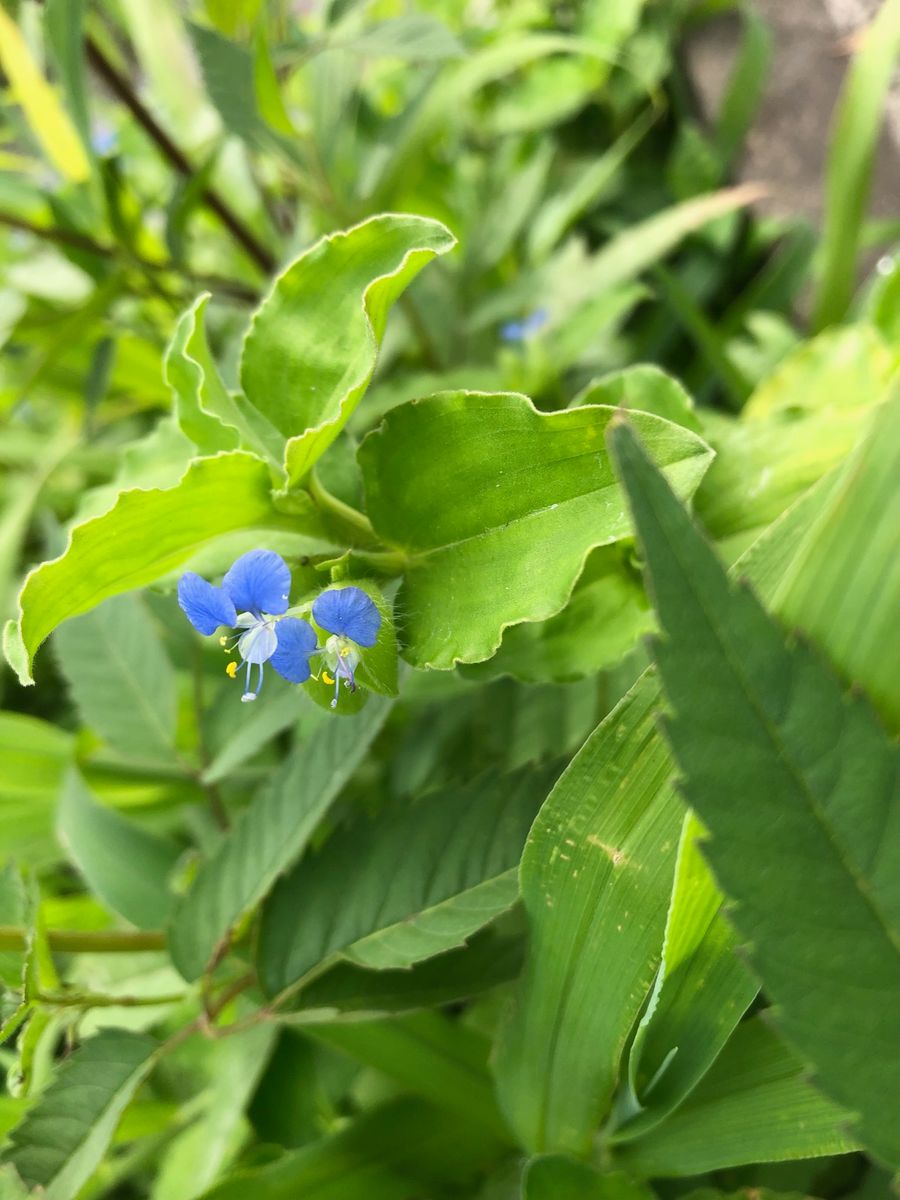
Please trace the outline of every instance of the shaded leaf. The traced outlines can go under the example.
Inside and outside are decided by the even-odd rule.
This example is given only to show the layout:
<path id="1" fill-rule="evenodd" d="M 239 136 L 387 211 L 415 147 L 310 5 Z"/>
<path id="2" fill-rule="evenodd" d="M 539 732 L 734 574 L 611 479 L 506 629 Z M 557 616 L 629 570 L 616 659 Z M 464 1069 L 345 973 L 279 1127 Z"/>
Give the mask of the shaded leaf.
<path id="1" fill-rule="evenodd" d="M 603 1174 L 584 1163 L 558 1155 L 548 1155 L 532 1159 L 526 1168 L 523 1180 L 522 1200 L 653 1200 L 653 1194 L 646 1185 L 620 1172 Z"/>
<path id="2" fill-rule="evenodd" d="M 391 704 L 377 696 L 354 722 L 330 722 L 308 743 L 301 743 L 217 846 L 211 858 L 202 864 L 191 888 L 176 908 L 169 934 L 169 947 L 174 963 L 187 980 L 196 979 L 228 935 L 233 925 L 267 893 L 277 878 L 302 851 L 325 812 L 359 764 L 386 719 Z"/>
<path id="3" fill-rule="evenodd" d="M 95 801 L 78 772 L 71 768 L 61 790 L 57 826 L 60 839 L 92 890 L 105 904 L 140 928 L 157 929 L 166 922 L 173 900 L 168 881 L 181 852 L 176 844 L 151 833 Z"/>
<path id="4" fill-rule="evenodd" d="M 857 1148 L 857 1142 L 845 1131 L 849 1114 L 819 1093 L 807 1080 L 804 1065 L 758 1017 L 741 1024 L 711 1070 L 681 1107 L 645 1136 L 623 1148 L 615 1157 L 626 1169 L 642 1176 L 688 1176 L 747 1163 L 770 1162 L 843 1153 Z"/>
<path id="5" fill-rule="evenodd" d="M 382 817 L 368 830 L 356 824 L 333 835 L 319 853 L 301 861 L 279 885 L 264 909 L 258 950 L 259 978 L 270 995 L 290 986 L 316 966 L 348 951 L 353 961 L 380 969 L 408 964 L 456 946 L 515 902 L 519 891 L 514 871 L 529 827 L 559 768 L 539 769 L 529 767 L 508 775 L 487 775 L 465 785 L 434 792 L 404 811 Z"/>
<path id="6" fill-rule="evenodd" d="M 175 674 L 156 628 L 139 596 L 130 595 L 113 597 L 61 627 L 53 638 L 58 661 L 84 723 L 114 749 L 137 760 L 157 759 L 170 763 L 175 754 L 176 698 Z"/>
<path id="7" fill-rule="evenodd" d="M 109 1029 L 86 1041 L 62 1066 L 56 1076 L 11 1135 L 8 1158 L 28 1187 L 42 1187 L 47 1200 L 73 1200 L 102 1158 L 124 1108 L 151 1067 L 158 1042 L 144 1035 Z"/>
<path id="8" fill-rule="evenodd" d="M 804 643 L 789 643 L 749 589 L 732 587 L 713 553 L 627 428 L 620 424 L 611 437 L 646 556 L 660 623 L 666 636 L 657 644 L 657 659 L 674 716 L 666 731 L 685 777 L 684 794 L 711 833 L 704 851 L 725 894 L 735 902 L 732 920 L 749 945 L 751 962 L 778 1008 L 779 1029 L 815 1068 L 820 1085 L 838 1102 L 859 1113 L 859 1135 L 874 1152 L 893 1164 L 900 1162 L 900 1131 L 892 1115 L 893 1099 L 900 1091 L 900 891 L 895 864 L 900 856 L 900 826 L 889 818 L 897 802 L 898 757 L 864 698 L 848 696 L 820 660 Z"/>

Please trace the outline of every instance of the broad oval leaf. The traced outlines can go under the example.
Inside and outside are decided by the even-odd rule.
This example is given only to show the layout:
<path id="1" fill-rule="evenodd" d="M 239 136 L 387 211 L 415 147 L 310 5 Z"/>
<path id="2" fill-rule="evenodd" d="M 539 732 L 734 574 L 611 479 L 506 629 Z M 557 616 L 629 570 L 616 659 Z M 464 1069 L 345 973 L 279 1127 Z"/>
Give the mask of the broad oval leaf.
<path id="1" fill-rule="evenodd" d="M 241 379 L 248 400 L 284 438 L 284 462 L 289 487 L 299 482 L 342 429 L 371 379 L 389 308 L 427 262 L 452 248 L 456 240 L 440 222 L 417 216 L 388 214 L 374 217 L 348 230 L 325 237 L 304 253 L 279 276 L 254 317 L 242 350 Z"/>
<path id="2" fill-rule="evenodd" d="M 749 944 L 750 961 L 777 1007 L 778 1023 L 787 1040 L 815 1067 L 818 1082 L 833 1099 L 858 1114 L 860 1137 L 872 1151 L 892 1165 L 900 1165 L 900 1127 L 896 1120 L 896 1098 L 900 1091 L 900 896 L 896 866 L 900 853 L 900 823 L 891 819 L 900 798 L 900 757 L 863 697 L 849 697 L 819 657 L 803 643 L 790 644 L 750 590 L 733 588 L 716 556 L 623 423 L 611 437 L 645 554 L 663 637 L 655 649 L 664 687 L 675 714 L 666 731 L 684 776 L 683 792 L 711 834 L 703 849 L 725 894 L 734 902 L 732 921 Z"/>
<path id="3" fill-rule="evenodd" d="M 382 819 L 369 830 L 354 826 L 335 834 L 318 854 L 303 860 L 277 887 L 264 910 L 258 949 L 259 975 L 265 989 L 271 995 L 291 986 L 318 965 L 359 945 L 356 957 L 365 965 L 381 968 L 406 965 L 419 958 L 451 949 L 514 903 L 518 893 L 515 870 L 527 831 L 559 768 L 528 768 L 502 776 L 485 776 L 467 785 L 434 792 L 407 810 Z"/>
<path id="4" fill-rule="evenodd" d="M 488 658 L 496 649 L 506 626 L 553 617 L 566 604 L 591 548 L 625 538 L 631 531 L 622 495 L 603 444 L 604 433 L 616 410 L 600 406 L 543 414 L 522 394 L 445 393 L 393 409 L 359 449 L 369 514 L 378 536 L 407 554 L 405 580 L 398 597 L 398 611 L 405 613 L 405 655 L 415 666 L 448 669 L 458 662 L 476 662 Z M 656 416 L 639 413 L 633 419 L 653 458 L 662 465 L 680 496 L 693 494 L 711 460 L 710 448 L 695 434 Z"/>
<path id="5" fill-rule="evenodd" d="M 251 454 L 237 451 L 194 461 L 175 488 L 123 491 L 112 510 L 75 528 L 63 555 L 36 568 L 27 577 L 21 593 L 18 630 L 8 628 L 3 646 L 22 683 L 32 683 L 31 666 L 36 649 L 57 625 L 94 607 L 106 598 L 150 584 L 188 561 L 196 552 L 221 535 L 242 530 L 297 530 L 297 518 L 276 512 L 271 503 L 269 469 Z"/>
<path id="6" fill-rule="evenodd" d="M 46 1200 L 73 1200 L 103 1156 L 123 1111 L 153 1064 L 158 1042 L 142 1034 L 109 1029 L 86 1041 L 62 1066 L 59 1072 L 11 1135 L 7 1157 L 29 1188 L 41 1188 Z"/>
<path id="7" fill-rule="evenodd" d="M 169 947 L 174 963 L 185 979 L 195 980 L 227 938 L 234 924 L 268 892 L 277 878 L 301 852 L 326 811 L 358 765 L 387 717 L 392 702 L 375 696 L 354 721 L 332 721 L 315 731 L 309 742 L 300 743 L 275 776 L 219 842 L 212 856 L 201 866 L 191 888 L 176 909 L 169 935 Z"/>

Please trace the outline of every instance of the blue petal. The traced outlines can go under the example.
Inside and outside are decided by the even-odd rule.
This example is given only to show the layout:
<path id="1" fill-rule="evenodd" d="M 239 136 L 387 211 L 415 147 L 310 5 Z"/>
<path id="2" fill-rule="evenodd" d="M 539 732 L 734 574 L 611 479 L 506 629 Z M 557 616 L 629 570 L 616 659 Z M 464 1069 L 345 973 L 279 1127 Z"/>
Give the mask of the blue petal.
<path id="1" fill-rule="evenodd" d="M 382 619 L 379 610 L 371 598 L 359 588 L 350 586 L 344 588 L 327 590 L 316 599 L 312 608 L 312 614 L 316 622 L 331 633 L 343 635 L 363 647 L 374 646 Z"/>
<path id="2" fill-rule="evenodd" d="M 253 550 L 242 555 L 232 566 L 223 578 L 223 585 L 238 611 L 249 611 L 256 614 L 265 613 L 280 615 L 288 609 L 291 580 L 290 572 L 284 560 L 275 552 L 263 550 Z"/>
<path id="3" fill-rule="evenodd" d="M 201 633 L 208 636 L 221 626 L 233 627 L 237 619 L 236 609 L 229 596 L 223 588 L 213 586 L 194 572 L 187 572 L 180 579 L 178 585 L 178 602 L 193 627 Z"/>
<path id="4" fill-rule="evenodd" d="M 276 626 L 278 647 L 269 661 L 275 670 L 291 683 L 304 683 L 311 674 L 308 659 L 317 644 L 317 637 L 311 626 L 306 621 L 289 617 L 281 619 Z"/>

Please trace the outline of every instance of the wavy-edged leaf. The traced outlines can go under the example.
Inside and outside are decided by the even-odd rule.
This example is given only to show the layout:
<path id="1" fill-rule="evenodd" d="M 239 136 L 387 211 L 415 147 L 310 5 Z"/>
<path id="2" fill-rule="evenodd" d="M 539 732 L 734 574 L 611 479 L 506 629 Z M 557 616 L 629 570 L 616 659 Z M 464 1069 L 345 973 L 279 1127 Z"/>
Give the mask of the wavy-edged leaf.
<path id="1" fill-rule="evenodd" d="M 858 1115 L 860 1137 L 873 1152 L 894 1165 L 900 1163 L 900 1132 L 894 1105 L 900 1090 L 900 905 L 900 823 L 891 819 L 898 801 L 898 755 L 864 698 L 849 696 L 819 657 L 803 643 L 789 643 L 749 589 L 732 587 L 716 557 L 624 423 L 611 436 L 646 558 L 663 637 L 655 651 L 673 715 L 666 731 L 684 775 L 684 794 L 711 834 L 703 849 L 725 894 L 735 903 L 731 919 L 748 944 L 751 961 L 776 1005 L 780 1030 L 814 1069 L 824 1091 Z"/>
<path id="2" fill-rule="evenodd" d="M 96 606 L 106 598 L 150 584 L 185 563 L 193 555 L 221 535 L 241 530 L 297 530 L 297 519 L 274 511 L 270 496 L 269 468 L 253 455 L 237 451 L 194 461 L 175 488 L 123 491 L 111 511 L 75 527 L 63 555 L 34 569 L 27 577 L 19 598 L 20 616 L 18 627 L 8 626 L 4 636 L 4 651 L 23 684 L 32 683 L 31 664 L 36 650 L 57 625 Z"/>
<path id="3" fill-rule="evenodd" d="M 418 216 L 388 214 L 370 218 L 349 230 L 327 236 L 306 251 L 279 276 L 254 316 L 243 347 L 240 377 L 248 400 L 284 438 L 284 463 L 289 486 L 299 482 L 342 429 L 371 379 L 389 308 L 427 262 L 452 248 L 456 240 L 441 223 Z"/>
<path id="4" fill-rule="evenodd" d="M 615 409 L 600 406 L 543 414 L 522 394 L 445 393 L 395 408 L 359 448 L 369 514 L 378 535 L 407 554 L 406 576 L 398 597 L 398 611 L 405 614 L 405 655 L 415 666 L 447 669 L 458 663 L 487 659 L 496 649 L 506 626 L 549 618 L 565 606 L 591 548 L 627 537 L 630 529 L 624 502 L 602 441 Z M 635 413 L 634 420 L 654 459 L 662 465 L 680 495 L 691 496 L 710 462 L 711 451 L 696 434 L 655 416 Z"/>
<path id="5" fill-rule="evenodd" d="M 471 783 L 432 793 L 405 811 L 382 817 L 369 828 L 354 825 L 335 834 L 318 854 L 300 862 L 273 893 L 264 910 L 258 950 L 259 977 L 269 994 L 284 989 L 330 958 L 349 951 L 354 961 L 381 969 L 410 963 L 456 946 L 515 902 L 519 893 L 514 871 L 529 827 L 559 768 L 526 768 L 509 774 L 484 776 Z"/>
<path id="6" fill-rule="evenodd" d="M 627 1169 L 641 1176 L 689 1176 L 747 1163 L 780 1161 L 844 1153 L 858 1148 L 858 1144 L 846 1131 L 848 1114 L 813 1088 L 803 1064 L 760 1019 L 756 1017 L 740 1025 L 719 1058 L 685 1103 L 654 1129 L 613 1156 Z"/>
<path id="7" fill-rule="evenodd" d="M 331 721 L 308 743 L 302 742 L 217 846 L 211 858 L 202 864 L 190 890 L 176 908 L 169 934 L 169 948 L 176 967 L 189 980 L 196 979 L 226 939 L 235 923 L 267 893 L 279 875 L 287 869 L 302 851 L 325 812 L 359 764 L 390 712 L 391 701 L 375 696 L 366 708 L 354 721 Z"/>
<path id="8" fill-rule="evenodd" d="M 144 1035 L 110 1028 L 91 1038 L 73 1053 L 21 1123 L 12 1132 L 7 1157 L 28 1187 L 42 1188 L 46 1200 L 73 1200 L 103 1156 L 123 1110 L 152 1066 L 159 1043 Z"/>
<path id="9" fill-rule="evenodd" d="M 671 767 L 667 749 L 655 735 L 656 682 L 646 674 L 589 738 L 560 779 L 541 810 L 528 837 L 520 867 L 522 897 L 529 920 L 531 942 L 525 972 L 510 1019 L 500 1038 L 495 1065 L 500 1101 L 522 1145 L 533 1153 L 559 1151 L 586 1154 L 594 1131 L 611 1103 L 621 1051 L 652 983 L 660 952 L 682 812 L 668 783 Z"/>
<path id="10" fill-rule="evenodd" d="M 94 800 L 79 773 L 71 768 L 61 790 L 57 826 L 60 839 L 94 893 L 112 909 L 140 928 L 157 929 L 166 922 L 173 898 L 168 888 L 168 879 L 181 852 L 176 844 L 151 833 Z"/>
<path id="11" fill-rule="evenodd" d="M 137 760 L 162 760 L 170 763 L 175 753 L 176 707 L 177 703 L 175 672 L 149 614 L 138 596 L 126 595 L 111 598 L 60 628 L 53 641 L 57 659 L 84 723 L 114 749 Z"/>
<path id="12" fill-rule="evenodd" d="M 634 648 L 640 637 L 654 627 L 653 614 L 640 580 L 613 546 L 592 551 L 566 606 L 559 613 L 545 621 L 521 623 L 505 629 L 500 647 L 493 657 L 481 663 L 462 666 L 459 671 L 463 677 L 482 681 L 506 675 L 525 682 L 569 681 L 587 676 L 616 665 Z"/>
<path id="13" fill-rule="evenodd" d="M 178 423 L 183 432 L 206 454 L 235 449 L 243 440 L 243 447 L 266 456 L 266 445 L 253 434 L 235 399 L 229 394 L 220 377 L 208 346 L 204 322 L 209 293 L 204 293 L 180 316 L 166 350 L 163 366 L 165 379 L 172 391 Z"/>

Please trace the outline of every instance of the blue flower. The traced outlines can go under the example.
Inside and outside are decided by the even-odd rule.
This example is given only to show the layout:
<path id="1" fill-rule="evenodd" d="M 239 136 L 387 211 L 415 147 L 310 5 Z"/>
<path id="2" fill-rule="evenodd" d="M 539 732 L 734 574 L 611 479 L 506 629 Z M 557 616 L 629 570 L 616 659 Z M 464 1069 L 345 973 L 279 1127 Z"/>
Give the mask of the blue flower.
<path id="1" fill-rule="evenodd" d="M 503 324 L 500 328 L 500 335 L 503 340 L 509 342 L 523 342 L 541 330 L 550 318 L 548 308 L 542 307 L 535 310 L 526 316 L 520 321 L 510 321 Z"/>
<path id="2" fill-rule="evenodd" d="M 337 708 L 341 678 L 352 692 L 356 689 L 355 670 L 360 660 L 359 647 L 369 648 L 375 645 L 382 618 L 374 601 L 359 587 L 350 586 L 330 589 L 319 596 L 312 605 L 312 615 L 317 624 L 332 635 L 327 639 L 324 651 L 326 668 L 322 675 L 325 683 L 335 683 L 335 695 L 330 707 Z"/>
<path id="3" fill-rule="evenodd" d="M 310 676 L 309 658 L 317 646 L 317 635 L 306 621 L 282 615 L 287 611 L 291 581 L 290 571 L 282 558 L 272 551 L 254 550 L 243 554 L 226 573 L 221 587 L 216 587 L 192 572 L 184 573 L 178 584 L 178 603 L 195 629 L 208 637 L 221 625 L 244 631 L 235 636 L 236 648 L 247 668 L 245 691 L 241 698 L 243 702 L 254 701 L 262 685 L 263 664 L 269 661 L 275 670 L 291 683 L 304 683 Z M 239 664 L 232 660 L 225 669 L 232 679 L 236 676 Z M 254 664 L 259 668 L 256 689 L 251 688 L 251 669 Z M 222 636 L 220 643 L 227 648 L 229 640 Z"/>

